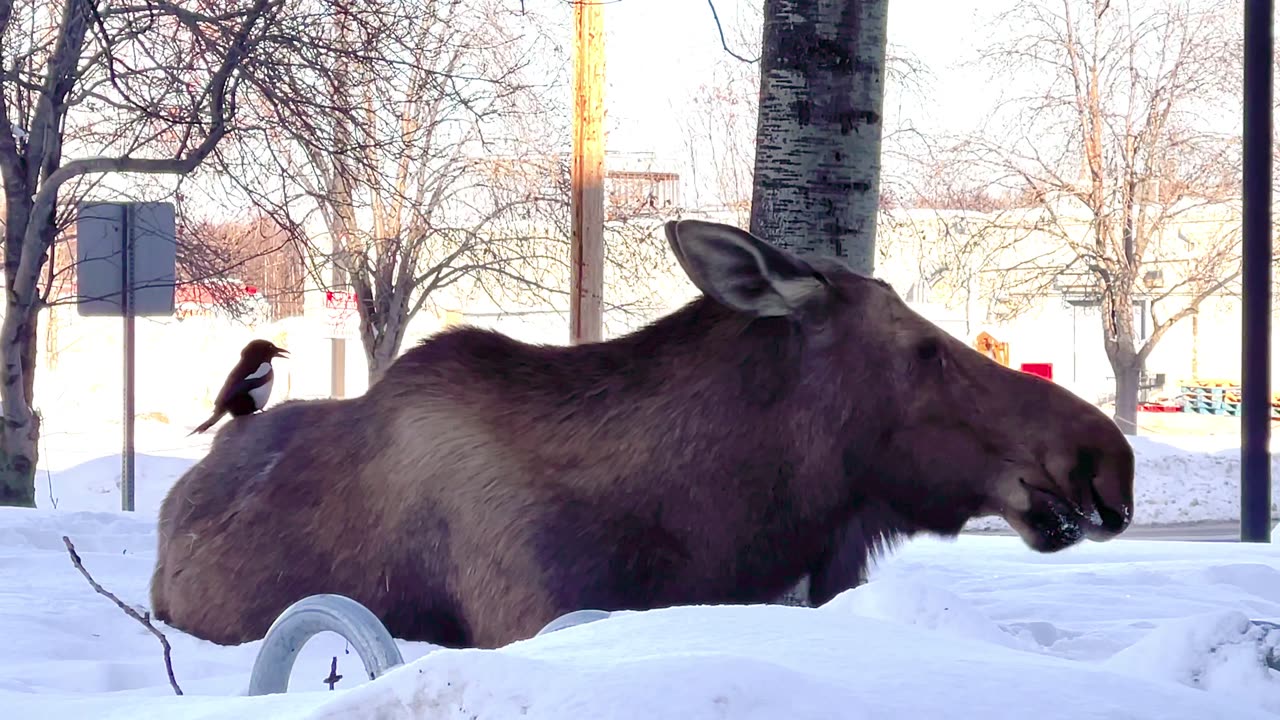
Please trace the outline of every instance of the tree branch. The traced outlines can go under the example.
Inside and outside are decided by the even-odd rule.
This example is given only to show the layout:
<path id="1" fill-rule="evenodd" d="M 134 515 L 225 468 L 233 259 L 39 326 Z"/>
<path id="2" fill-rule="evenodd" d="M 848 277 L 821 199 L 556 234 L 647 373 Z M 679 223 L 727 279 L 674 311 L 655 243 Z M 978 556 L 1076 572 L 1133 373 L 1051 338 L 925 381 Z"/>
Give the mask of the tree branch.
<path id="1" fill-rule="evenodd" d="M 759 63 L 760 57 L 748 59 L 731 50 L 728 46 L 723 27 L 713 0 L 708 0 L 708 4 L 710 8 L 719 36 L 724 51 L 732 57 L 742 62 L 750 64 Z"/>
<path id="2" fill-rule="evenodd" d="M 169 682 L 176 695 L 184 695 L 177 682 L 173 671 L 171 653 L 171 647 L 165 635 L 154 626 L 151 622 L 121 600 L 115 595 L 101 586 L 91 575 L 84 566 L 71 540 L 65 534 L 62 538 L 74 566 L 88 582 L 97 593 L 109 599 L 126 614 L 138 622 L 158 639 L 162 647 L 165 667 Z"/>

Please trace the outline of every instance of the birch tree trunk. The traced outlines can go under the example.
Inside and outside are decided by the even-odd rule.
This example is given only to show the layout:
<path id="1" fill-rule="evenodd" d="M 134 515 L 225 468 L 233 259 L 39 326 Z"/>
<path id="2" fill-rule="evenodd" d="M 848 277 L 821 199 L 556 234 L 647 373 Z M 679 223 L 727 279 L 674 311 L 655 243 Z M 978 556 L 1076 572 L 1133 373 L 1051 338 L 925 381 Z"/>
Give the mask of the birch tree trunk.
<path id="1" fill-rule="evenodd" d="M 753 233 L 794 251 L 839 256 L 858 272 L 870 274 L 874 267 L 875 228 L 879 201 L 882 118 L 888 7 L 888 0 L 765 0 L 760 78 L 761 83 L 750 229 Z"/>
<path id="2" fill-rule="evenodd" d="M 20 152 L 15 130 L 25 124 L 15 116 L 7 98 L 0 101 L 0 175 L 3 179 L 6 206 L 4 247 L 5 315 L 0 324 L 0 347 L 4 370 L 0 383 L 0 401 L 3 424 L 0 428 L 0 506 L 35 507 L 35 477 L 38 461 L 40 420 L 34 409 L 34 382 L 36 369 L 37 325 L 42 302 L 40 286 L 41 271 L 50 260 L 56 232 L 55 216 L 59 187 L 77 173 L 62 164 L 63 127 L 67 99 L 76 78 L 91 15 L 91 4 L 77 0 L 69 0 L 60 8 L 57 40 L 44 65 L 42 90 L 32 98 L 34 109 L 26 123 L 27 141 Z M 0 33 L 7 29 L 12 19 L 12 3 L 0 3 Z"/>
<path id="3" fill-rule="evenodd" d="M 765 0 L 760 75 L 760 95 L 750 229 L 760 237 L 803 254 L 824 254 L 842 258 L 853 270 L 870 275 L 874 269 L 875 237 L 880 185 L 883 91 L 887 37 L 888 0 Z M 796 605 L 809 605 L 809 577 L 805 578 L 779 602 Z M 861 579 L 837 572 L 833 575 L 851 586 Z M 840 555 L 833 546 L 830 558 Z"/>
<path id="4" fill-rule="evenodd" d="M 0 402 L 3 406 L 4 425 L 0 437 L 0 506 L 35 507 L 35 476 L 38 460 L 40 419 L 32 407 L 36 364 L 38 304 L 28 305 L 20 301 L 16 293 L 8 293 L 5 305 L 5 318 L 0 327 L 0 343 L 5 371 L 0 387 Z"/>

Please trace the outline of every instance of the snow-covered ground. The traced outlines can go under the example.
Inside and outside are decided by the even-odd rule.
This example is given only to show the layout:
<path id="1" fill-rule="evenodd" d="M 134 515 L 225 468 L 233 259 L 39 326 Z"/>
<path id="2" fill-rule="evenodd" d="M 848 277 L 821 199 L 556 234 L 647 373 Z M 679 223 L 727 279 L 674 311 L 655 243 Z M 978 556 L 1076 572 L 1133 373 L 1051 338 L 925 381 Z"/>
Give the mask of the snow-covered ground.
<path id="1" fill-rule="evenodd" d="M 131 605 L 145 611 L 155 543 L 155 509 L 167 488 L 204 449 L 207 438 L 185 438 L 185 428 L 139 426 L 138 513 L 118 513 L 119 457 L 88 432 L 51 440 L 38 510 L 0 510 L 0 717 L 51 720 L 78 718 L 480 718 L 491 720 L 514 718 L 926 718 L 1260 718 L 1280 716 L 1280 676 L 1265 663 L 1280 634 L 1263 631 L 1249 620 L 1280 621 L 1280 552 L 1267 545 L 1126 540 L 1081 546 L 1052 556 L 1037 555 L 1011 537 L 966 536 L 952 542 L 918 538 L 877 567 L 870 582 L 817 609 L 778 607 L 693 607 L 625 614 L 493 650 L 435 650 L 424 644 L 400 643 L 407 664 L 374 681 L 361 682 L 359 661 L 336 635 L 320 635 L 303 649 L 286 695 L 243 697 L 259 643 L 220 648 L 161 625 L 173 646 L 174 673 L 186 695 L 172 696 L 157 639 L 89 586 L 71 563 L 61 538 L 68 535 L 96 579 Z M 1138 437 L 1138 521 L 1230 520 L 1236 517 L 1238 462 L 1222 437 L 1169 442 Z M 335 655 L 343 679 L 331 693 L 323 683 Z"/>
<path id="2" fill-rule="evenodd" d="M 626 614 L 489 651 L 430 650 L 427 645 L 402 643 L 407 664 L 372 682 L 358 682 L 359 664 L 336 636 L 319 636 L 305 647 L 285 696 L 243 697 L 258 643 L 222 648 L 166 628 L 183 697 L 171 696 L 156 638 L 89 587 L 70 562 L 60 536 L 69 535 L 95 578 L 130 604 L 145 608 L 155 537 L 151 518 L 120 513 L 0 510 L 0 701 L 4 717 L 52 720 L 79 718 L 486 718 L 749 719 L 782 718 L 1072 718 L 1262 718 L 1280 715 L 1280 676 L 1263 663 L 1267 649 L 1280 639 L 1251 626 L 1249 619 L 1280 619 L 1280 554 L 1268 546 L 1144 541 L 1090 544 L 1052 556 L 1035 555 L 1013 538 L 968 536 L 956 541 L 917 540 L 875 570 L 871 583 L 843 594 L 819 610 L 781 607 L 692 607 Z M 332 693 L 321 683 L 335 654 L 344 679 Z"/>

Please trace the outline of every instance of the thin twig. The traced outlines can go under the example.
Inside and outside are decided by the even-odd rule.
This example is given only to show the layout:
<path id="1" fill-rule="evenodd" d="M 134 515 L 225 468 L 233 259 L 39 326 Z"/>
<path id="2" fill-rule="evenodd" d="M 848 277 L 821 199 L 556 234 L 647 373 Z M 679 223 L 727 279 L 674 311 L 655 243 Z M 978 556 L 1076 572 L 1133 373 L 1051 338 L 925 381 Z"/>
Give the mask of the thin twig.
<path id="1" fill-rule="evenodd" d="M 758 62 L 761 58 L 752 59 L 748 59 L 738 54 L 729 48 L 725 35 L 724 30 L 713 0 L 707 0 L 716 25 L 723 48 L 729 55 L 742 62 L 750 64 Z"/>
<path id="2" fill-rule="evenodd" d="M 161 632 L 146 618 L 123 602 L 115 595 L 101 586 L 90 574 L 84 566 L 71 540 L 65 534 L 62 538 L 66 546 L 73 564 L 86 579 L 95 591 L 114 602 L 121 610 L 141 624 L 158 639 L 162 646 L 165 666 L 169 682 L 176 695 L 183 695 L 174 675 L 171 658 L 171 647 L 165 635 Z"/>
<path id="3" fill-rule="evenodd" d="M 334 690 L 337 682 L 341 680 L 344 676 L 337 673 L 337 656 L 333 656 L 332 660 L 331 669 L 328 677 L 321 682 L 328 684 L 330 691 Z"/>
<path id="4" fill-rule="evenodd" d="M 58 506 L 58 501 L 54 494 L 51 471 L 49 468 L 49 463 L 47 451 L 47 439 L 44 433 L 40 433 L 39 442 L 44 446 L 43 450 L 43 454 L 46 464 L 46 480 L 52 508 L 56 510 Z M 43 419 L 41 416 L 41 424 L 43 427 Z"/>

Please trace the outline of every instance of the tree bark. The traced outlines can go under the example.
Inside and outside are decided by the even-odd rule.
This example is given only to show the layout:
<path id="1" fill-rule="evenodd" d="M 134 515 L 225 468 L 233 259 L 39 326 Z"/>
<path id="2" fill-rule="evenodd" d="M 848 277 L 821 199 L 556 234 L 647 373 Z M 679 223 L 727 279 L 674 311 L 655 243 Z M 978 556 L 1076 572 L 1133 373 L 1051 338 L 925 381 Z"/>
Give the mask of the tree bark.
<path id="1" fill-rule="evenodd" d="M 356 282 L 356 293 L 362 308 L 360 316 L 360 334 L 368 370 L 368 382 L 371 386 L 397 358 L 400 350 L 411 314 L 404 300 L 408 295 L 407 289 L 378 296 L 374 294 L 367 282 Z"/>
<path id="2" fill-rule="evenodd" d="M 765 0 L 760 75 L 760 93 L 750 230 L 762 238 L 802 254 L 821 254 L 842 258 L 853 270 L 870 275 L 874 269 L 875 233 L 879 204 L 883 93 L 887 32 L 888 0 Z M 778 602 L 796 605 L 813 604 L 807 576 Z M 839 534 L 830 539 L 839 545 Z"/>
<path id="3" fill-rule="evenodd" d="M 33 394 L 37 345 L 36 332 L 38 311 L 30 311 L 15 304 L 10 293 L 7 303 L 2 343 L 5 373 L 0 384 L 0 401 L 4 408 L 4 423 L 0 438 L 0 506 L 35 507 L 35 478 L 38 461 L 40 422 L 31 405 Z"/>
<path id="4" fill-rule="evenodd" d="M 365 353 L 368 370 L 368 383 L 371 385 L 378 380 L 388 367 L 396 360 L 402 339 L 403 332 L 388 332 L 384 334 L 372 332 L 372 327 L 366 325 L 362 333 L 362 345 Z"/>
<path id="5" fill-rule="evenodd" d="M 1137 435 L 1137 409 L 1141 366 L 1135 357 L 1127 364 L 1118 364 L 1113 361 L 1113 369 L 1115 373 L 1115 422 L 1126 435 Z"/>
<path id="6" fill-rule="evenodd" d="M 1128 435 L 1137 435 L 1137 407 L 1139 378 L 1143 362 L 1136 345 L 1134 321 L 1133 280 L 1128 276 L 1115 275 L 1103 288 L 1101 312 L 1106 353 L 1115 376 L 1115 420 L 1122 431 Z"/>
<path id="7" fill-rule="evenodd" d="M 35 243 L 27 244 L 29 234 L 45 247 L 50 247 L 53 231 L 52 213 L 36 214 L 25 178 L 11 173 L 5 175 L 7 220 L 5 235 L 5 314 L 0 326 L 0 353 L 3 357 L 4 372 L 0 379 L 0 414 L 4 418 L 0 430 L 0 506 L 35 507 L 35 478 L 38 461 L 40 418 L 35 414 L 33 397 L 36 365 L 38 316 L 40 307 L 37 284 L 29 278 L 19 278 L 22 272 L 33 272 L 28 265 L 24 271 L 23 254 L 36 252 Z"/>
<path id="8" fill-rule="evenodd" d="M 797 252 L 826 254 L 842 258 L 856 271 L 869 274 L 874 270 L 875 231 L 879 199 L 883 95 L 888 7 L 888 0 L 765 0 L 760 78 L 761 84 L 750 229 L 753 233 Z"/>

